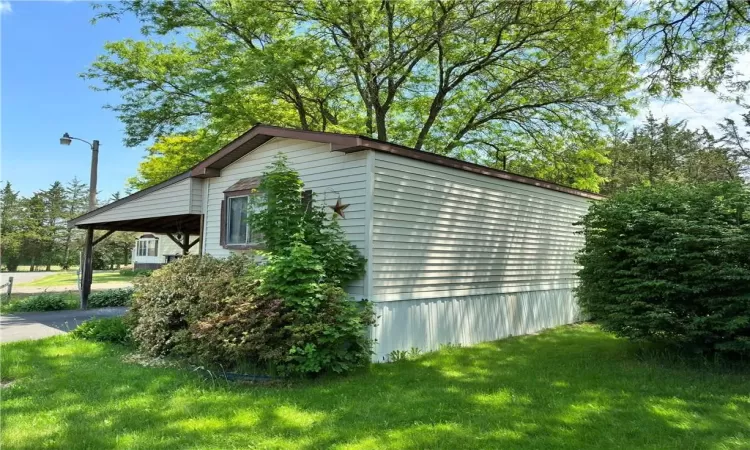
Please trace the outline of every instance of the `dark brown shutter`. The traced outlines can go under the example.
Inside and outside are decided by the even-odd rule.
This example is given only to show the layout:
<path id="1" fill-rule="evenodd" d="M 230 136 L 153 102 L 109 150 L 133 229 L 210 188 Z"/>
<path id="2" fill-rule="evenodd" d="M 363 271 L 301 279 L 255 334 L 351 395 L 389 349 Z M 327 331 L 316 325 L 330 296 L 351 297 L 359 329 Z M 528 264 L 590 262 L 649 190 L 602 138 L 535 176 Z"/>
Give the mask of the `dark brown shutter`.
<path id="1" fill-rule="evenodd" d="M 302 200 L 301 198 L 303 208 L 305 211 L 309 211 L 311 209 L 311 205 L 313 200 L 313 191 L 311 190 L 305 190 L 302 194 Z"/>
<path id="2" fill-rule="evenodd" d="M 220 244 L 222 247 L 226 246 L 226 230 L 227 226 L 226 221 L 226 200 L 222 200 L 221 204 L 220 227 Z"/>

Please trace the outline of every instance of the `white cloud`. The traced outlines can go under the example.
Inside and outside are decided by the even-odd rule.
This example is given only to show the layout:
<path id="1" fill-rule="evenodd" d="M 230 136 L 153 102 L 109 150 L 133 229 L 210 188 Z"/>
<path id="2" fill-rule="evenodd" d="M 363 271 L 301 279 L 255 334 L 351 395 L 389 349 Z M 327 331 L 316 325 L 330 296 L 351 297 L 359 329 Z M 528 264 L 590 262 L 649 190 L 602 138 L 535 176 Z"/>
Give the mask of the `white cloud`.
<path id="1" fill-rule="evenodd" d="M 10 2 L 6 1 L 2 1 L 1 3 L 0 1 L 0 14 L 8 14 L 8 13 L 12 12 L 12 7 Z"/>
<path id="2" fill-rule="evenodd" d="M 656 99 L 649 102 L 647 106 L 643 108 L 633 122 L 638 124 L 643 122 L 650 111 L 658 120 L 668 116 L 671 121 L 685 120 L 689 128 L 697 128 L 706 127 L 711 133 L 718 133 L 717 123 L 722 121 L 726 117 L 731 117 L 737 119 L 740 113 L 746 112 L 746 109 L 736 103 L 721 99 L 720 96 L 699 88 L 692 88 L 685 92 L 681 99 L 660 100 Z M 750 69 L 750 52 L 739 56 L 736 66 L 740 71 Z M 750 102 L 750 98 L 746 97 L 744 102 Z M 742 75 L 749 76 L 750 72 Z M 725 95 L 727 91 L 722 91 Z"/>

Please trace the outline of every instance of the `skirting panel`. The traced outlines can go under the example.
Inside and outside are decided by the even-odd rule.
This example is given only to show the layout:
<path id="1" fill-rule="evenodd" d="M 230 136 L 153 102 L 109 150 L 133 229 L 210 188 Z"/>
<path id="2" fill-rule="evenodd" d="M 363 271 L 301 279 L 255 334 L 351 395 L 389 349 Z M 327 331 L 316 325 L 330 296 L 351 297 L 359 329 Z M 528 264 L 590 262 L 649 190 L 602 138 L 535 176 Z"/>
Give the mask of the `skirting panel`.
<path id="1" fill-rule="evenodd" d="M 423 351 L 439 350 L 441 344 L 455 344 L 468 345 L 518 335 L 533 333 L 544 329 L 579 321 L 579 309 L 571 288 L 558 290 L 538 291 L 504 294 L 482 295 L 442 299 L 384 302 L 373 303 L 378 323 L 370 332 L 375 340 L 373 360 L 381 362 L 388 360 L 388 354 L 394 350 L 408 350 L 418 348 Z"/>

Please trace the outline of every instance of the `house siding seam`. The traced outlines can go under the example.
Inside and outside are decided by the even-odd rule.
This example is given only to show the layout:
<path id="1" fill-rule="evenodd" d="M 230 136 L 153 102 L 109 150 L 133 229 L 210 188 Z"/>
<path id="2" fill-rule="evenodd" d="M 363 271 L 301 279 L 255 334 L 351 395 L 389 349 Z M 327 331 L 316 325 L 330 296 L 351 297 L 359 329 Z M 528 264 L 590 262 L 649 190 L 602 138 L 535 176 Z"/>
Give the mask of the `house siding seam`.
<path id="1" fill-rule="evenodd" d="M 391 350 L 407 350 L 413 347 L 431 351 L 446 343 L 469 344 L 532 332 L 578 320 L 578 310 L 573 291 L 577 283 L 575 255 L 584 241 L 576 224 L 587 211 L 591 200 L 556 191 L 489 177 L 393 155 L 373 152 L 372 228 L 370 258 L 371 299 L 376 312 L 377 324 L 370 332 L 376 341 L 374 361 L 383 361 Z"/>
<path id="2" fill-rule="evenodd" d="M 348 239 L 367 256 L 366 233 L 366 170 L 367 152 L 348 154 L 332 152 L 330 144 L 283 138 L 274 138 L 221 170 L 220 177 L 209 178 L 204 181 L 207 185 L 205 215 L 205 252 L 218 257 L 225 257 L 236 251 L 223 248 L 220 243 L 220 225 L 221 203 L 224 190 L 241 179 L 262 175 L 277 154 L 282 153 L 287 156 L 289 166 L 298 171 L 306 189 L 315 191 L 317 202 L 332 205 L 340 195 L 343 202 L 349 205 L 345 212 L 345 218 L 339 218 L 340 224 Z M 364 280 L 359 280 L 347 288 L 348 292 L 357 298 L 364 296 Z"/>

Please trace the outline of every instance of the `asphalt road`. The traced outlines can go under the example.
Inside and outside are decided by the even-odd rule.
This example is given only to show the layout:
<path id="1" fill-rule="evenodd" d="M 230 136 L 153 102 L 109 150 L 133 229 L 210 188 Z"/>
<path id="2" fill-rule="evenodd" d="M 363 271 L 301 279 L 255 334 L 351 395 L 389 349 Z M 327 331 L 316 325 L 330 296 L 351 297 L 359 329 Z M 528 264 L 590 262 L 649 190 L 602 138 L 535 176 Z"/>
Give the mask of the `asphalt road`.
<path id="1" fill-rule="evenodd" d="M 0 343 L 32 339 L 39 339 L 65 333 L 73 329 L 84 321 L 94 317 L 107 317 L 122 316 L 127 310 L 126 306 L 106 308 L 92 309 L 83 311 L 79 310 L 74 310 L 28 313 L 18 313 L 11 315 L 0 315 Z"/>

